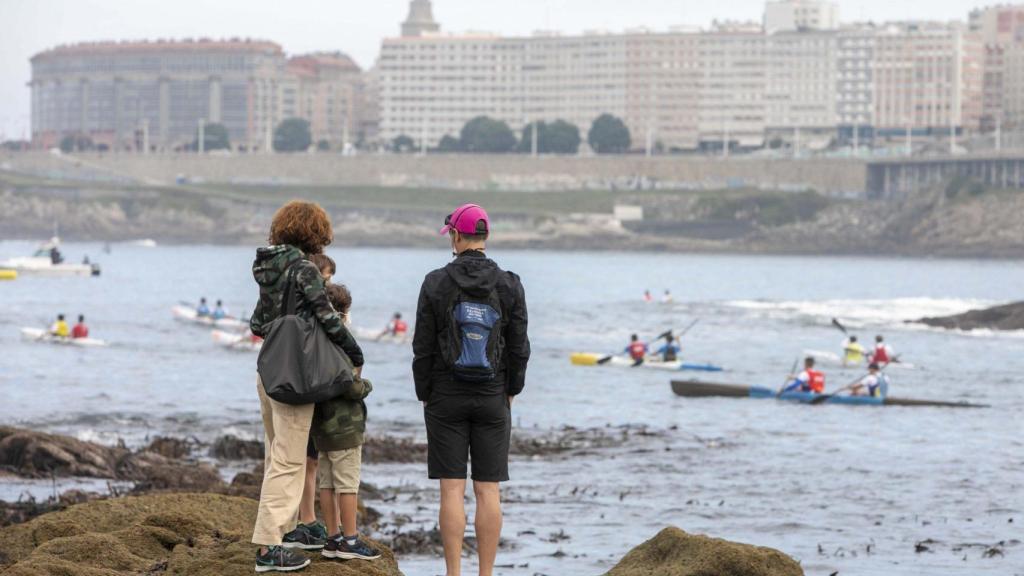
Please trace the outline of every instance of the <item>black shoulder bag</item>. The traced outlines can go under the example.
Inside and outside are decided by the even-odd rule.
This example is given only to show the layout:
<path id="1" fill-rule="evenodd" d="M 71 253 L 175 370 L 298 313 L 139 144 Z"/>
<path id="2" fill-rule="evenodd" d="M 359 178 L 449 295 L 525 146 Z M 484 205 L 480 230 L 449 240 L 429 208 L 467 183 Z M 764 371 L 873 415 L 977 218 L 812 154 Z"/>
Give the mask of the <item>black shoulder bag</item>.
<path id="1" fill-rule="evenodd" d="M 330 400 L 348 391 L 353 383 L 352 364 L 343 350 L 332 342 L 315 316 L 307 319 L 296 314 L 294 271 L 294 264 L 289 266 L 280 315 L 271 322 L 258 357 L 258 372 L 267 395 L 276 401 L 292 405 L 301 405 Z"/>

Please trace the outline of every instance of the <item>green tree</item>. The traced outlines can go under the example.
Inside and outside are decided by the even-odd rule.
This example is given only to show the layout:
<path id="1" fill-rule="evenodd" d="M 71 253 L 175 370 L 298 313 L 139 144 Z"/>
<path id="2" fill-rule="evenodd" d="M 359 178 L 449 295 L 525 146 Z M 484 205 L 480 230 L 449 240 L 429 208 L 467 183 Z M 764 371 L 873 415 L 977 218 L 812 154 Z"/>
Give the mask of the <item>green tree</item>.
<path id="1" fill-rule="evenodd" d="M 226 149 L 230 149 L 230 142 L 228 130 L 223 124 L 217 123 L 208 123 L 203 126 L 203 137 L 204 143 L 203 147 L 204 151 L 209 151 Z M 191 146 L 193 150 L 198 150 L 198 128 L 197 135 Z"/>
<path id="2" fill-rule="evenodd" d="M 484 116 L 479 116 L 467 122 L 463 127 L 460 134 L 460 142 L 464 151 L 475 153 L 506 153 L 515 149 L 517 143 L 515 135 L 506 123 Z"/>
<path id="3" fill-rule="evenodd" d="M 67 153 L 91 150 L 94 148 L 94 144 L 89 136 L 78 134 L 64 136 L 59 145 L 59 147 L 62 152 Z"/>
<path id="4" fill-rule="evenodd" d="M 462 149 L 460 140 L 450 135 L 444 135 L 441 139 L 437 147 L 437 151 L 442 153 L 449 152 L 458 152 Z"/>
<path id="5" fill-rule="evenodd" d="M 273 141 L 273 147 L 276 152 L 300 152 L 307 151 L 312 143 L 312 139 L 309 122 L 304 119 L 292 117 L 284 120 L 278 125 L 274 132 Z"/>
<path id="6" fill-rule="evenodd" d="M 578 127 L 564 120 L 557 120 L 541 129 L 538 135 L 544 137 L 544 152 L 558 154 L 577 154 L 581 141 L 581 135 Z"/>
<path id="7" fill-rule="evenodd" d="M 622 120 L 608 113 L 601 115 L 594 120 L 588 134 L 588 143 L 595 152 L 601 154 L 624 153 L 630 149 L 631 141 L 630 132 Z"/>
<path id="8" fill-rule="evenodd" d="M 391 143 L 392 150 L 399 153 L 404 153 L 413 151 L 415 149 L 416 145 L 412 138 L 404 134 L 402 134 L 394 138 Z"/>
<path id="9" fill-rule="evenodd" d="M 330 150 L 330 144 L 327 139 L 322 139 L 317 142 L 317 150 L 323 152 Z"/>

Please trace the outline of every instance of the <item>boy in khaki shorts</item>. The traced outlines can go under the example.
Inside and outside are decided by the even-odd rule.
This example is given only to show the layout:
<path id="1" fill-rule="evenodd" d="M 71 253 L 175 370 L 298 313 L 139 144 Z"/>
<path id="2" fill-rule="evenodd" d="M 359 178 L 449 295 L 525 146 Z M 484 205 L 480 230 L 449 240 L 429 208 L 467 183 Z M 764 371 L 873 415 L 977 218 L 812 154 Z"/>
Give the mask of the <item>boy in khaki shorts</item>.
<path id="1" fill-rule="evenodd" d="M 351 391 L 343 396 L 316 404 L 310 434 L 319 453 L 318 478 L 322 511 L 329 536 L 321 553 L 325 558 L 373 560 L 380 557 L 380 553 L 359 538 L 356 524 L 362 447 L 365 430 L 366 410 L 364 399 L 372 390 L 371 382 L 356 375 Z M 331 284 L 326 290 L 332 305 L 343 318 L 347 316 L 351 303 L 351 295 L 343 285 Z"/>

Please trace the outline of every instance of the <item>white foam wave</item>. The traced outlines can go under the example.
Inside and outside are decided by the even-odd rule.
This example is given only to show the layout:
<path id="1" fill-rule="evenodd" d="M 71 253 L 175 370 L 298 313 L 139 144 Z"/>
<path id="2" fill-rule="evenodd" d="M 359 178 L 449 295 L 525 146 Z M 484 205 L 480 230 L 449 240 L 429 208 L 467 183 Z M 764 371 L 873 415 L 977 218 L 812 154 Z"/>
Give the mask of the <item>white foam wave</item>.
<path id="1" fill-rule="evenodd" d="M 728 306 L 749 310 L 766 317 L 783 319 L 804 317 L 827 322 L 836 317 L 845 324 L 855 327 L 877 325 L 900 324 L 908 320 L 915 320 L 923 317 L 952 315 L 997 304 L 996 302 L 974 299 L 938 298 L 917 297 L 913 298 L 878 299 L 841 299 L 810 301 L 787 301 L 739 300 L 727 302 Z"/>

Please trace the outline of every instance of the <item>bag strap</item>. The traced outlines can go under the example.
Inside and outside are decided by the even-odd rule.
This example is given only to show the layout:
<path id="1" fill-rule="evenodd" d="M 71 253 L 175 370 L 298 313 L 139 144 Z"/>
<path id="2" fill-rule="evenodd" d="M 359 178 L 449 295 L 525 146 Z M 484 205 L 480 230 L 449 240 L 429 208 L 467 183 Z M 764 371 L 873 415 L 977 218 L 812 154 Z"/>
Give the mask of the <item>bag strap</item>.
<path id="1" fill-rule="evenodd" d="M 296 306 L 295 297 L 295 278 L 294 265 L 300 261 L 296 259 L 285 268 L 286 278 L 286 282 L 282 299 L 282 305 L 280 313 L 281 316 L 294 315 Z"/>

